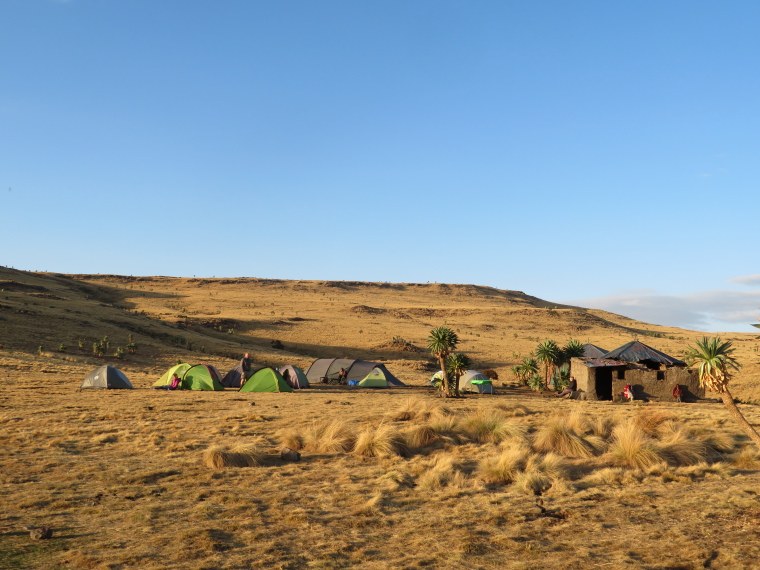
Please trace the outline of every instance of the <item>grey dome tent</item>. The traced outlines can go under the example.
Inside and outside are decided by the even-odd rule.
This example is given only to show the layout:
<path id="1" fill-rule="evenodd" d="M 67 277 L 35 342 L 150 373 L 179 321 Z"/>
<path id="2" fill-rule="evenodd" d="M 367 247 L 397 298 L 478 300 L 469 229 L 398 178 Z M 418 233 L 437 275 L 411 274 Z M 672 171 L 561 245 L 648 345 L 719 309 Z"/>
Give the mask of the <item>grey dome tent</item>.
<path id="1" fill-rule="evenodd" d="M 305 374 L 310 383 L 326 383 L 332 380 L 336 380 L 342 367 L 347 370 L 347 381 L 355 380 L 360 382 L 376 368 L 380 369 L 388 382 L 392 385 L 397 386 L 407 386 L 393 375 L 382 363 L 350 359 L 319 359 L 314 361 Z"/>
<path id="2" fill-rule="evenodd" d="M 111 366 L 101 366 L 89 373 L 84 379 L 79 389 L 90 388 L 113 389 L 134 389 L 131 383 L 123 372 L 116 368 Z"/>
<path id="3" fill-rule="evenodd" d="M 309 382 L 303 370 L 297 366 L 291 365 L 287 365 L 277 368 L 277 372 L 279 372 L 287 383 L 294 389 L 307 388 L 309 387 Z"/>

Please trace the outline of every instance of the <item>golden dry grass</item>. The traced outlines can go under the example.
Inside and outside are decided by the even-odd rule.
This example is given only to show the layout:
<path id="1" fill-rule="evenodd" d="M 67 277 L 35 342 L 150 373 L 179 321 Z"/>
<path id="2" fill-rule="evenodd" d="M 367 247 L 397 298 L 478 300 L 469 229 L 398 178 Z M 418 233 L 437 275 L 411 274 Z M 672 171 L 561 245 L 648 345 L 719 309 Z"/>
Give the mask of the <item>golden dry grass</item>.
<path id="1" fill-rule="evenodd" d="M 635 405 L 544 399 L 511 384 L 509 368 L 545 337 L 577 337 L 612 348 L 645 331 L 666 336 L 647 340 L 657 348 L 675 355 L 697 333 L 648 325 L 604 313 L 561 307 L 552 312 L 528 296 L 470 286 L 355 284 L 247 280 L 206 280 L 24 274 L 0 268 L 0 279 L 28 286 L 6 285 L 0 296 L 0 497 L 0 566 L 11 568 L 343 568 L 574 568 L 601 562 L 608 567 L 697 567 L 750 568 L 758 558 L 760 459 L 719 403 Z M 321 386 L 291 394 L 257 394 L 155 391 L 148 388 L 175 360 L 206 361 L 226 372 L 247 348 L 257 364 L 290 362 L 305 367 L 318 355 L 379 358 L 411 388 L 377 391 Z M 430 356 L 387 348 L 388 338 L 398 335 L 421 347 L 430 328 L 445 321 L 459 331 L 463 352 L 499 372 L 498 394 L 444 401 L 428 386 Z M 97 365 L 114 359 L 90 355 L 87 345 L 107 334 L 115 347 L 124 342 L 133 332 L 139 351 L 118 363 L 138 388 L 132 391 L 76 391 L 84 375 Z M 596 450 L 591 457 L 560 457 L 554 452 L 533 451 L 537 437 L 559 412 L 566 419 L 565 427 Z M 613 464 L 611 448 L 622 439 L 618 430 L 645 412 L 639 434 L 657 451 L 658 461 Z M 410 455 L 353 453 L 360 433 L 376 435 L 381 425 L 407 446 Z M 757 368 L 752 336 L 736 337 L 746 372 L 736 379 L 737 397 L 752 399 Z M 203 456 L 215 447 L 226 454 L 255 452 L 256 467 L 204 466 Z M 26 525 L 52 526 L 52 540 L 31 542 Z M 288 464 L 279 458 L 283 445 L 302 451 L 302 461 Z M 760 423 L 760 408 L 744 405 L 751 423 Z M 541 493 L 547 513 L 537 515 L 534 495 Z M 275 337 L 285 345 L 284 351 L 270 348 Z M 70 346 L 64 354 L 54 349 L 61 341 Z"/>

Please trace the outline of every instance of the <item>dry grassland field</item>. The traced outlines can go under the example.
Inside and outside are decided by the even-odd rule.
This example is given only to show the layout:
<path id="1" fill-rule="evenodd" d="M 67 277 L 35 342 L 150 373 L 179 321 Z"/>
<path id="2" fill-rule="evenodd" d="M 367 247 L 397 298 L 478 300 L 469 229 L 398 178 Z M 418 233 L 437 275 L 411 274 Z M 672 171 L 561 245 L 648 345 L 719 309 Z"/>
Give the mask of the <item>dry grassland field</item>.
<path id="1" fill-rule="evenodd" d="M 760 455 L 712 394 L 699 403 L 651 402 L 624 403 L 560 400 L 518 385 L 510 371 L 542 341 L 575 339 L 613 349 L 635 338 L 676 357 L 702 333 L 647 324 L 600 311 L 557 305 L 522 293 L 469 285 L 406 284 L 45 274 L 0 268 L 0 568 L 670 568 L 760 568 Z M 255 365 L 294 364 L 306 369 L 315 358 L 344 357 L 380 361 L 409 387 L 373 390 L 319 384 L 290 394 L 153 390 L 150 386 L 176 361 L 211 363 L 225 373 L 248 351 Z M 497 394 L 444 399 L 428 383 L 437 366 L 425 347 L 430 328 L 446 325 L 456 331 L 474 369 L 495 369 Z M 729 333 L 742 366 L 730 386 L 750 424 L 760 425 L 760 357 L 756 335 Z M 124 370 L 135 390 L 78 390 L 85 374 L 106 363 Z M 279 454 L 285 446 L 301 452 L 300 462 L 285 462 Z M 93 345 L 108 336 L 109 348 L 103 356 L 93 355 Z M 53 532 L 47 540 L 30 536 L 42 526 Z M 136 352 L 114 353 L 132 342 Z"/>

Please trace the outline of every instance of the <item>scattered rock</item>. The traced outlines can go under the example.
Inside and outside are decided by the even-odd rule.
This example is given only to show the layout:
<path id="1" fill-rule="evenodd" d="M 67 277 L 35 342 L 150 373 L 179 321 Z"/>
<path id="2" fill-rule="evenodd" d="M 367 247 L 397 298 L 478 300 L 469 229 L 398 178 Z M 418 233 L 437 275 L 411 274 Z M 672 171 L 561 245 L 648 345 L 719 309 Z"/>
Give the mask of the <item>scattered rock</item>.
<path id="1" fill-rule="evenodd" d="M 255 406 L 255 402 L 251 402 L 250 404 L 251 406 Z"/>
<path id="2" fill-rule="evenodd" d="M 301 460 L 301 454 L 297 451 L 290 448 L 284 448 L 281 452 L 281 460 L 288 462 L 296 462 Z"/>
<path id="3" fill-rule="evenodd" d="M 323 403 L 327 404 L 331 404 L 332 402 L 332 400 L 328 400 Z"/>

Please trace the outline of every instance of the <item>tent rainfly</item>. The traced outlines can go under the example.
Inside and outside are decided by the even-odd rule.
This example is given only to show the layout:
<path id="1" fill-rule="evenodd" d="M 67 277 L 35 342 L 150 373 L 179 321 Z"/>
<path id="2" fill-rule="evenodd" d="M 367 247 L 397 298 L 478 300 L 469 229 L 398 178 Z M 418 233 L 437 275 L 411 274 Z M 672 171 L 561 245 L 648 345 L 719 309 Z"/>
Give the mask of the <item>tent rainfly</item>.
<path id="1" fill-rule="evenodd" d="M 133 387 L 125 374 L 120 370 L 111 366 L 101 366 L 89 373 L 84 379 L 79 389 L 90 388 L 115 389 L 132 389 Z"/>
<path id="2" fill-rule="evenodd" d="M 211 365 L 199 364 L 187 369 L 183 376 L 181 385 L 182 389 L 213 391 L 220 391 L 225 389 L 221 382 L 221 377 L 217 369 Z"/>
<path id="3" fill-rule="evenodd" d="M 293 392 L 293 388 L 289 385 L 278 371 L 272 368 L 267 367 L 259 370 L 248 379 L 239 390 L 241 392 Z"/>
<path id="4" fill-rule="evenodd" d="M 304 371 L 299 367 L 292 365 L 286 365 L 281 367 L 277 368 L 277 372 L 279 372 L 287 383 L 294 389 L 309 388 L 309 382 Z"/>
<path id="5" fill-rule="evenodd" d="M 319 359 L 314 361 L 307 371 L 306 374 L 309 383 L 325 383 L 337 379 L 341 368 L 344 368 L 347 372 L 347 381 L 355 380 L 360 382 L 376 368 L 380 369 L 383 373 L 387 381 L 394 386 L 407 386 L 397 378 L 389 371 L 385 367 L 383 363 L 349 359 Z"/>
<path id="6" fill-rule="evenodd" d="M 491 394 L 495 393 L 492 382 L 491 380 L 480 372 L 475 370 L 468 370 L 459 378 L 459 392 L 470 392 Z"/>
<path id="7" fill-rule="evenodd" d="M 177 374 L 181 381 L 186 371 L 193 367 L 192 365 L 187 363 L 182 363 L 172 367 L 157 381 L 152 386 L 158 388 L 160 387 L 169 386 L 171 383 L 173 375 Z"/>

